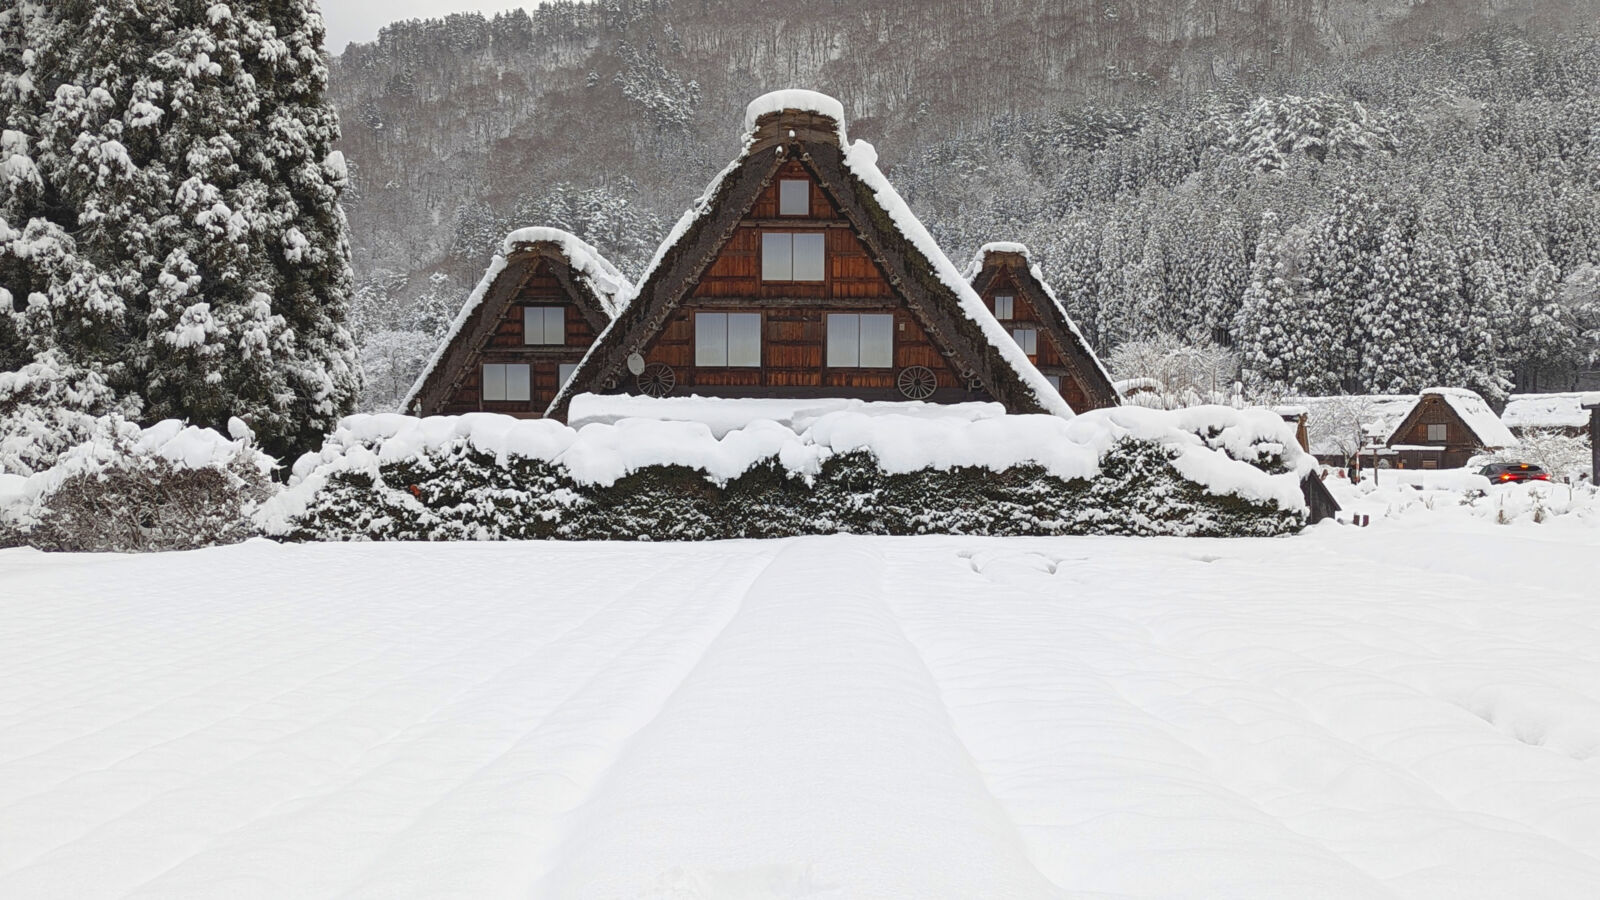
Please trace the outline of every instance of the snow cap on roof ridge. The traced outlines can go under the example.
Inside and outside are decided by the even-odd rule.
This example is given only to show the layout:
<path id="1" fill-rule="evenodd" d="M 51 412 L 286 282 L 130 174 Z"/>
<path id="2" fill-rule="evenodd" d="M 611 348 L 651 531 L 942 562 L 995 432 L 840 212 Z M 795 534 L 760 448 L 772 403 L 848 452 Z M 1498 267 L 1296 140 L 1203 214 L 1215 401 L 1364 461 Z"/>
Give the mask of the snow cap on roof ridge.
<path id="1" fill-rule="evenodd" d="M 839 100 L 822 93 L 806 89 L 791 88 L 773 91 L 756 98 L 747 105 L 743 121 L 743 134 L 750 135 L 756 131 L 758 120 L 765 115 L 791 110 L 814 113 L 831 119 L 836 123 L 840 145 L 847 146 L 846 121 L 843 105 Z"/>
<path id="2" fill-rule="evenodd" d="M 1027 246 L 1019 242 L 999 241 L 992 241 L 984 244 L 980 247 L 967 267 L 965 273 L 969 281 L 974 278 L 981 272 L 987 258 L 992 253 L 1006 253 L 1019 254 L 1031 264 L 1033 262 L 1031 254 Z"/>
<path id="3" fill-rule="evenodd" d="M 608 307 L 620 296 L 630 293 L 632 285 L 616 266 L 609 261 L 595 247 L 567 231 L 549 226 L 533 226 L 516 229 L 507 235 L 501 245 L 501 255 L 509 255 L 519 247 L 539 243 L 548 243 L 558 245 L 572 268 L 588 278 L 591 287 Z M 607 309 L 614 316 L 617 310 Z"/>

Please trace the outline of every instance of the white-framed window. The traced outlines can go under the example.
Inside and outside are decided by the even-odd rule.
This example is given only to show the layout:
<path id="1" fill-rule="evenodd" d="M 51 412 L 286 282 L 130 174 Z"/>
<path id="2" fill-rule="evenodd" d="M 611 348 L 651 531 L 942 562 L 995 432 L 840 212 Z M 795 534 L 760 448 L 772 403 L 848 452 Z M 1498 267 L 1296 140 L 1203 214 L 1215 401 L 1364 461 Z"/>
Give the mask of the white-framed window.
<path id="1" fill-rule="evenodd" d="M 557 389 L 558 391 L 567 384 L 575 373 L 578 367 L 578 363 L 563 363 L 558 365 L 558 378 Z"/>
<path id="2" fill-rule="evenodd" d="M 831 368 L 893 368 L 894 315 L 890 314 L 827 314 L 827 366 Z"/>
<path id="3" fill-rule="evenodd" d="M 785 216 L 805 216 L 810 214 L 810 181 L 803 179 L 779 179 L 779 214 Z"/>
<path id="4" fill-rule="evenodd" d="M 997 319 L 1002 320 L 1009 320 L 1014 318 L 1014 295 L 996 295 L 994 298 L 994 314 Z"/>
<path id="5" fill-rule="evenodd" d="M 762 234 L 762 281 L 820 282 L 824 280 L 825 262 L 825 236 L 820 232 L 806 233 L 769 232 Z"/>
<path id="6" fill-rule="evenodd" d="M 524 343 L 530 345 L 562 345 L 566 344 L 565 319 L 565 307 L 559 306 L 544 307 L 536 306 L 524 307 Z"/>
<path id="7" fill-rule="evenodd" d="M 1037 330 L 1032 328 L 1016 328 L 1012 332 L 1013 339 L 1017 344 L 1027 355 L 1032 356 L 1037 354 Z"/>
<path id="8" fill-rule="evenodd" d="M 695 313 L 695 365 L 706 367 L 757 367 L 761 365 L 761 315 L 757 313 L 702 313 Z"/>
<path id="9" fill-rule="evenodd" d="M 1441 442 L 1447 441 L 1448 429 L 1446 424 L 1429 424 L 1427 427 L 1427 440 Z"/>
<path id="10" fill-rule="evenodd" d="M 530 400 L 530 367 L 526 364 L 483 364 L 482 369 L 481 399 L 485 401 L 517 402 Z"/>

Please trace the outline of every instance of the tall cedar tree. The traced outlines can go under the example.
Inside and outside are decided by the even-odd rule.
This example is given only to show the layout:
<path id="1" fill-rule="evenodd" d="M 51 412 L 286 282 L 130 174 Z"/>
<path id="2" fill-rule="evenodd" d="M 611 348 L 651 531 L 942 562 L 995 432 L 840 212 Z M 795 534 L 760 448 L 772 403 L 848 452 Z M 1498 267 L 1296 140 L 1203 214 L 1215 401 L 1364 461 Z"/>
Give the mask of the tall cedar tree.
<path id="1" fill-rule="evenodd" d="M 11 354 L 38 375 L 41 362 L 69 385 L 99 380 L 144 420 L 176 417 L 215 427 L 238 415 L 256 430 L 265 448 L 283 457 L 311 447 L 353 406 L 362 377 L 345 319 L 352 285 L 346 224 L 338 199 L 348 180 L 342 156 L 331 149 L 339 134 L 335 114 L 325 99 L 324 25 L 313 0 L 50 0 L 17 0 L 0 14 L 0 107 L 5 130 L 0 147 L 0 280 L 19 312 L 12 318 Z"/>

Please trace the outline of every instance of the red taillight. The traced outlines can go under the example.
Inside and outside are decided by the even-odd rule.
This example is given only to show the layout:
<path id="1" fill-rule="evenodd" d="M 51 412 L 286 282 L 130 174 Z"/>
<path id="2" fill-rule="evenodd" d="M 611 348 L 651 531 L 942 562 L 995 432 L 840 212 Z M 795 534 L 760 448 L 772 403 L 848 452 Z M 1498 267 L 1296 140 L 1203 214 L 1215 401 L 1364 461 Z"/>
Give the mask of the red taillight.
<path id="1" fill-rule="evenodd" d="M 1548 481 L 1550 477 L 1546 474 L 1540 474 L 1532 476 L 1534 480 Z"/>
<path id="2" fill-rule="evenodd" d="M 1503 473 L 1500 477 L 1501 482 L 1505 482 L 1513 480 L 1514 476 L 1509 473 Z"/>

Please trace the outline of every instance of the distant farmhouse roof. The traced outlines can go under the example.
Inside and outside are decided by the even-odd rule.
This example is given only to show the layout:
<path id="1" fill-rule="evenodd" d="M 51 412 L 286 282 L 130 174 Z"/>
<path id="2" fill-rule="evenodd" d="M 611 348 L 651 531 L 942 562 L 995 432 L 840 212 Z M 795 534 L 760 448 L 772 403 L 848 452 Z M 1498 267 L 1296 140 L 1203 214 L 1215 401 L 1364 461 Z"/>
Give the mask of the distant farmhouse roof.
<path id="1" fill-rule="evenodd" d="M 614 387 L 687 300 L 780 171 L 793 160 L 801 163 L 868 251 L 909 312 L 960 375 L 1006 406 L 1008 411 L 1073 415 L 1069 405 L 1004 329 L 880 171 L 875 149 L 867 142 L 847 140 L 843 106 L 836 99 L 811 91 L 786 89 L 759 97 L 746 108 L 741 153 L 719 174 L 671 229 L 635 289 L 622 295 L 623 310 L 597 339 L 545 413 L 563 419 L 574 395 Z"/>
<path id="2" fill-rule="evenodd" d="M 1418 403 L 1430 396 L 1439 396 L 1454 411 L 1473 433 L 1483 448 L 1496 449 L 1517 446 L 1518 440 L 1501 419 L 1477 393 L 1468 389 L 1437 387 L 1423 390 Z M 1391 443 L 1398 441 L 1406 422 L 1402 421 L 1390 438 Z"/>
<path id="3" fill-rule="evenodd" d="M 1529 394 L 1512 395 L 1501 417 L 1504 424 L 1515 432 L 1526 429 L 1570 429 L 1587 428 L 1591 416 L 1584 408 L 1584 398 L 1592 395 L 1581 392 Z"/>
<path id="4" fill-rule="evenodd" d="M 1283 405 L 1306 408 L 1309 421 L 1309 451 L 1319 457 L 1336 455 L 1343 452 L 1336 442 L 1346 437 L 1329 434 L 1325 427 L 1318 427 L 1325 419 L 1330 407 L 1335 405 L 1356 404 L 1362 409 L 1362 425 L 1366 433 L 1388 438 L 1417 404 L 1418 395 L 1364 395 L 1296 396 L 1284 398 Z"/>

